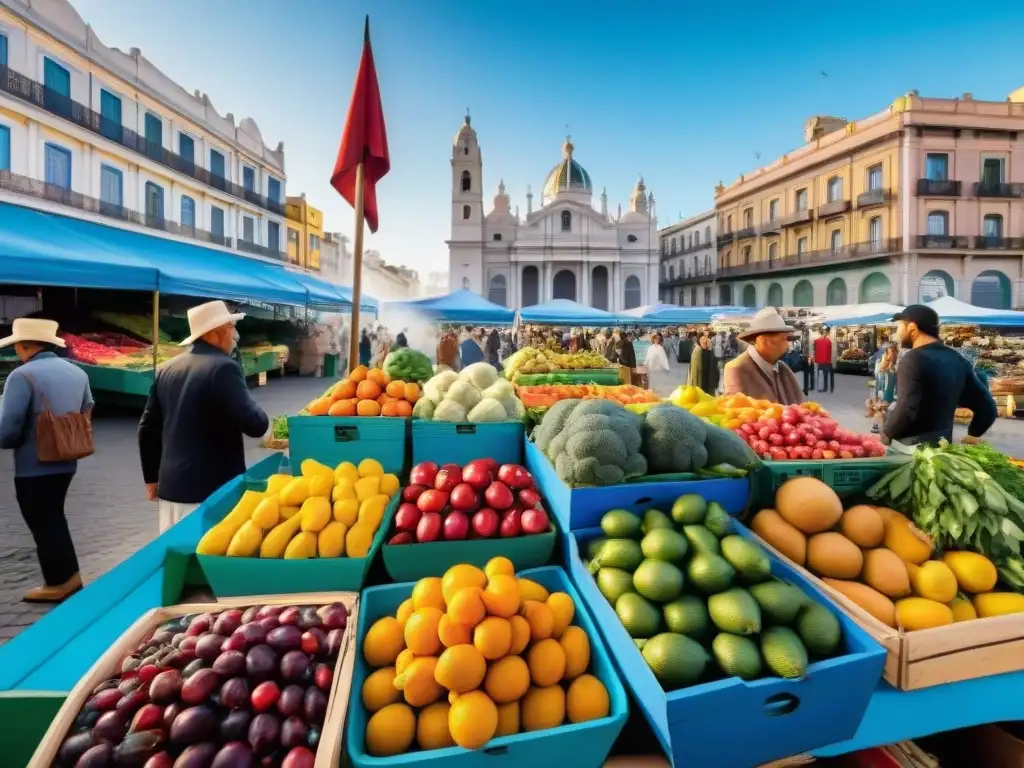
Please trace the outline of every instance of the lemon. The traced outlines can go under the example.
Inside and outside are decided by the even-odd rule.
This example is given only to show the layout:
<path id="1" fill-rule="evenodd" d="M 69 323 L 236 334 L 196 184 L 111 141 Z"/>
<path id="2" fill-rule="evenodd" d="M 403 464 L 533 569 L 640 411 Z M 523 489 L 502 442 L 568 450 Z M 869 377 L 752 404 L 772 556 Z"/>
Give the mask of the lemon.
<path id="1" fill-rule="evenodd" d="M 406 647 L 401 626 L 395 617 L 383 617 L 373 624 L 368 631 L 363 641 L 363 651 L 364 657 L 369 665 L 374 668 L 378 668 L 393 665 L 400 652 Z"/>
<path id="2" fill-rule="evenodd" d="M 546 687 L 531 687 L 520 703 L 520 717 L 522 731 L 537 731 L 556 727 L 562 724 L 565 718 L 565 691 L 558 685 L 553 685 Z"/>
<path id="3" fill-rule="evenodd" d="M 579 723 L 597 719 L 607 717 L 610 709 L 609 696 L 605 686 L 595 676 L 587 674 L 579 677 L 571 684 L 566 695 L 566 709 L 569 720 L 573 723 Z"/>
<path id="4" fill-rule="evenodd" d="M 488 673 L 486 660 L 482 654 L 475 646 L 468 644 L 460 644 L 446 649 L 440 656 L 435 672 L 435 678 L 438 683 L 451 691 L 462 693 L 471 691 L 479 687 Z"/>
<path id="5" fill-rule="evenodd" d="M 510 559 L 502 556 L 498 556 L 491 559 L 485 566 L 484 571 L 488 579 L 492 579 L 497 575 L 505 575 L 514 577 L 515 573 L 514 565 Z"/>
<path id="6" fill-rule="evenodd" d="M 517 579 L 523 601 L 532 600 L 542 602 L 546 601 L 549 595 L 548 590 L 536 582 L 523 578 Z"/>
<path id="7" fill-rule="evenodd" d="M 405 626 L 415 609 L 412 599 L 409 598 L 401 603 L 396 613 L 396 618 L 404 631 Z"/>
<path id="8" fill-rule="evenodd" d="M 529 688 L 531 680 L 530 670 L 526 662 L 519 656 L 507 656 L 491 665 L 487 672 L 485 683 L 485 689 L 487 693 L 495 703 L 500 705 L 516 701 L 523 697 Z"/>
<path id="9" fill-rule="evenodd" d="M 390 498 L 398 491 L 400 484 L 398 477 L 396 475 L 388 473 L 381 476 L 380 488 L 380 492 L 386 495 Z"/>
<path id="10" fill-rule="evenodd" d="M 454 746 L 455 743 L 450 734 L 448 723 L 450 705 L 445 702 L 436 702 L 421 710 L 417 719 L 416 730 L 416 741 L 420 749 L 425 750 L 439 749 Z"/>
<path id="11" fill-rule="evenodd" d="M 377 460 L 370 458 L 364 458 L 358 465 L 357 470 L 359 478 L 373 477 L 380 478 L 385 474 L 382 464 Z"/>
<path id="12" fill-rule="evenodd" d="M 396 667 L 385 667 L 375 671 L 366 678 L 362 687 L 362 699 L 364 707 L 368 712 L 373 713 L 390 704 L 400 702 L 401 694 L 394 686 L 394 679 L 396 675 Z"/>
<path id="13" fill-rule="evenodd" d="M 483 747 L 494 735 L 497 729 L 498 721 L 497 707 L 485 693 L 478 691 L 458 695 L 449 711 L 448 724 L 451 736 L 457 745 L 466 749 L 474 750 Z"/>
<path id="14" fill-rule="evenodd" d="M 365 735 L 366 749 L 370 755 L 378 757 L 394 756 L 408 751 L 412 744 L 416 730 L 416 717 L 411 707 L 403 703 L 395 703 L 386 706 L 372 715 L 367 723 Z"/>

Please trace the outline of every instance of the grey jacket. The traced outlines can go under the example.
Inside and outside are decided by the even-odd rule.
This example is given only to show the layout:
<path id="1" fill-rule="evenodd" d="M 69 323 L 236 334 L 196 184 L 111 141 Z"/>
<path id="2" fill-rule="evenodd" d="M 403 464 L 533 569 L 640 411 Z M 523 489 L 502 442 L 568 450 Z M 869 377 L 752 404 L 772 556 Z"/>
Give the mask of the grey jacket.
<path id="1" fill-rule="evenodd" d="M 0 405 L 0 449 L 14 449 L 16 477 L 32 477 L 76 472 L 77 461 L 40 463 L 37 457 L 36 419 L 43 406 L 40 393 L 45 394 L 51 411 L 56 415 L 86 411 L 94 404 L 87 374 L 82 369 L 50 352 L 41 352 L 9 374 Z"/>

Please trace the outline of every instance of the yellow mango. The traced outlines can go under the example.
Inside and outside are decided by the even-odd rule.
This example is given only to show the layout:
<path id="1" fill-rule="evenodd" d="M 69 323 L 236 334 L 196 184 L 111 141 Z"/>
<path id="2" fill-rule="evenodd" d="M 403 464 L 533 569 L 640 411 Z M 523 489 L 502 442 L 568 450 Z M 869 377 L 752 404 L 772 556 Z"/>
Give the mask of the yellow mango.
<path id="1" fill-rule="evenodd" d="M 300 475 L 311 479 L 318 476 L 325 476 L 331 479 L 333 485 L 334 477 L 334 471 L 329 467 L 311 458 L 307 458 L 301 462 L 300 469 Z"/>
<path id="2" fill-rule="evenodd" d="M 334 471 L 336 482 L 346 481 L 350 484 L 354 484 L 360 477 L 357 467 L 352 463 L 346 461 L 339 464 Z"/>
<path id="3" fill-rule="evenodd" d="M 349 528 L 357 522 L 360 505 L 356 498 L 339 500 L 334 503 L 333 510 L 333 516 L 335 520 L 344 524 Z"/>
<path id="4" fill-rule="evenodd" d="M 363 522 L 370 526 L 375 531 L 379 528 L 389 501 L 386 495 L 380 494 L 362 502 L 359 509 L 358 516 L 359 522 Z"/>
<path id="5" fill-rule="evenodd" d="M 280 519 L 280 506 L 277 497 L 268 497 L 261 501 L 252 515 L 251 520 L 263 530 L 268 530 L 276 526 Z"/>
<path id="6" fill-rule="evenodd" d="M 348 556 L 352 558 L 359 558 L 366 557 L 372 544 L 375 533 L 369 526 L 361 522 L 358 522 L 347 531 L 345 550 Z"/>
<path id="7" fill-rule="evenodd" d="M 381 477 L 384 473 L 382 464 L 377 460 L 370 458 L 365 458 L 358 465 L 357 470 L 361 478 L 370 477 Z"/>
<path id="8" fill-rule="evenodd" d="M 287 520 L 298 514 L 300 510 L 299 506 L 279 506 L 279 511 L 281 520 Z"/>
<path id="9" fill-rule="evenodd" d="M 1011 614 L 1024 613 L 1024 595 L 1017 593 L 989 592 L 975 595 L 973 599 L 973 604 L 979 618 L 986 618 Z"/>
<path id="10" fill-rule="evenodd" d="M 290 475 L 280 474 L 272 474 L 267 481 L 267 493 L 273 495 L 278 494 L 294 478 Z"/>
<path id="11" fill-rule="evenodd" d="M 390 498 L 397 492 L 400 486 L 399 478 L 396 475 L 388 473 L 381 476 L 380 481 L 380 493 L 384 494 Z"/>
<path id="12" fill-rule="evenodd" d="M 930 558 L 934 551 L 934 542 L 908 518 L 899 513 L 882 514 L 885 531 L 883 546 L 893 551 L 905 562 L 920 565 Z"/>
<path id="13" fill-rule="evenodd" d="M 267 534 L 260 547 L 259 557 L 270 559 L 279 559 L 283 557 L 287 546 L 291 540 L 299 530 L 302 515 L 295 514 L 280 523 Z"/>
<path id="14" fill-rule="evenodd" d="M 939 602 L 918 597 L 911 597 L 895 601 L 897 626 L 905 631 L 915 631 L 953 624 L 953 613 L 949 607 Z"/>
<path id="15" fill-rule="evenodd" d="M 360 479 L 353 484 L 358 502 L 362 502 L 380 494 L 380 476 L 369 476 Z"/>
<path id="16" fill-rule="evenodd" d="M 300 512 L 301 521 L 300 526 L 301 530 L 316 533 L 320 531 L 330 522 L 332 515 L 331 506 L 327 499 L 319 496 L 312 496 L 303 503 Z"/>
<path id="17" fill-rule="evenodd" d="M 284 559 L 306 559 L 315 558 L 317 554 L 317 537 L 316 533 L 306 531 L 302 531 L 295 535 L 295 537 L 290 541 L 285 550 Z"/>
<path id="18" fill-rule="evenodd" d="M 205 533 L 197 545 L 196 553 L 201 555 L 224 556 L 227 551 L 233 537 L 246 521 L 250 519 L 253 513 L 266 494 L 253 491 L 245 491 L 237 504 L 222 520 Z"/>
<path id="19" fill-rule="evenodd" d="M 962 595 L 958 595 L 949 605 L 953 615 L 954 622 L 959 622 L 973 620 L 978 618 L 977 612 L 969 599 Z"/>
<path id="20" fill-rule="evenodd" d="M 255 557 L 259 552 L 263 537 L 263 531 L 257 524 L 250 520 L 245 522 L 231 540 L 226 553 L 230 557 Z"/>
<path id="21" fill-rule="evenodd" d="M 310 495 L 310 482 L 308 478 L 301 477 L 297 478 L 293 478 L 281 491 L 279 495 L 279 503 L 284 506 L 301 506 Z"/>
<path id="22" fill-rule="evenodd" d="M 336 521 L 332 521 L 319 533 L 317 543 L 318 555 L 322 558 L 334 558 L 344 556 L 345 540 L 345 536 L 347 532 L 347 527 L 342 523 Z"/>
<path id="23" fill-rule="evenodd" d="M 332 502 L 336 502 L 340 500 L 347 499 L 356 500 L 356 494 L 352 483 L 346 480 L 344 480 L 337 483 L 332 490 L 331 498 Z"/>
<path id="24" fill-rule="evenodd" d="M 334 487 L 334 481 L 333 476 L 327 476 L 319 474 L 309 478 L 309 492 L 311 497 L 322 497 L 326 499 L 331 499 Z"/>
<path id="25" fill-rule="evenodd" d="M 949 567 L 942 562 L 933 560 L 929 560 L 918 566 L 907 563 L 907 568 L 912 589 L 915 595 L 942 603 L 950 603 L 956 596 L 958 582 Z"/>
<path id="26" fill-rule="evenodd" d="M 974 552 L 958 551 L 944 553 L 942 560 L 952 571 L 961 590 L 970 593 L 982 593 L 989 592 L 994 589 L 998 578 L 998 574 L 994 565 L 987 557 Z"/>

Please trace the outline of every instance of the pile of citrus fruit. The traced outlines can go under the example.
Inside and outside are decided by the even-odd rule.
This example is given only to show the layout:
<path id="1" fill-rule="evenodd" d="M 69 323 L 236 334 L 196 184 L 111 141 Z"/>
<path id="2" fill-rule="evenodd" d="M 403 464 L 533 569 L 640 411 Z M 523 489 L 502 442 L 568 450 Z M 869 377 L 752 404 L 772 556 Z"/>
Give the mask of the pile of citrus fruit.
<path id="1" fill-rule="evenodd" d="M 376 620 L 362 640 L 362 654 L 373 671 L 362 685 L 361 698 L 369 717 L 365 733 L 366 751 L 376 757 L 456 746 L 479 750 L 493 738 L 604 718 L 609 715 L 609 694 L 602 682 L 588 672 L 591 652 L 588 634 L 575 623 L 575 604 L 565 592 L 550 592 L 538 583 L 515 575 L 512 562 L 501 556 L 490 561 L 483 570 L 465 563 L 451 567 L 443 577 L 422 578 L 394 615 Z"/>
<path id="2" fill-rule="evenodd" d="M 378 416 L 411 417 L 412 408 L 421 395 L 420 386 L 414 382 L 406 382 L 392 378 L 381 369 L 358 366 L 347 376 L 332 386 L 325 394 L 309 403 L 303 411 L 309 415 L 352 416 Z"/>

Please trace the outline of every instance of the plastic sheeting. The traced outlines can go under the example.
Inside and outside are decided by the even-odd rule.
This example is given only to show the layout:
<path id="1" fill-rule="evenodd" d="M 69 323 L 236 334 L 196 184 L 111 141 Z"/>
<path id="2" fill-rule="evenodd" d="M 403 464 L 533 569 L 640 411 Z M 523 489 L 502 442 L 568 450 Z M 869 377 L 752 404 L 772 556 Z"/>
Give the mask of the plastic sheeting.
<path id="1" fill-rule="evenodd" d="M 461 289 L 450 294 L 403 302 L 394 302 L 386 305 L 386 309 L 423 314 L 437 322 L 496 325 L 512 325 L 515 311 L 494 303 L 467 289 Z"/>
<path id="2" fill-rule="evenodd" d="M 528 323 L 567 326 L 598 326 L 611 327 L 622 323 L 627 320 L 609 312 L 589 307 L 567 299 L 555 299 L 545 303 L 523 308 L 518 311 L 518 318 L 521 322 Z M 631 317 L 627 322 L 636 322 Z"/>

